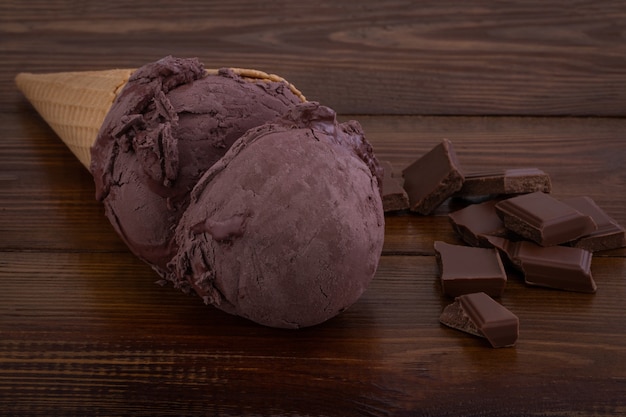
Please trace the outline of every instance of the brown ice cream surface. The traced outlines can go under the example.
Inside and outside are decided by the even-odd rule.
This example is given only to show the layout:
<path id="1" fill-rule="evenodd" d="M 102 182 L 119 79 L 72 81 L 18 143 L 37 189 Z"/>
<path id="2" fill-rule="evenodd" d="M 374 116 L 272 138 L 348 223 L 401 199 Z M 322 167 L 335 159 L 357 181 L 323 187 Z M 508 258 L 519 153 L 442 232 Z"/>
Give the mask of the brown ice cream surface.
<path id="1" fill-rule="evenodd" d="M 176 229 L 176 241 L 180 250 L 170 265 L 169 280 L 184 290 L 192 290 L 220 309 L 272 327 L 297 328 L 318 324 L 340 313 L 360 298 L 376 271 L 384 239 L 384 218 L 380 190 L 380 168 L 357 122 L 338 124 L 333 111 L 316 103 L 304 103 L 295 107 L 282 119 L 249 131 L 233 145 L 226 155 L 208 170 L 192 191 L 190 204 Z"/>
<path id="2" fill-rule="evenodd" d="M 95 180 L 97 198 L 104 203 L 107 216 L 118 233 L 136 255 L 153 266 L 156 271 L 163 275 L 167 263 L 177 251 L 172 242 L 174 230 L 189 201 L 189 193 L 201 175 L 225 154 L 232 144 L 249 129 L 275 119 L 301 100 L 291 92 L 286 83 L 245 80 L 228 69 L 220 70 L 217 75 L 207 75 L 199 60 L 168 57 L 146 65 L 135 71 L 108 113 L 92 150 L 91 170 Z"/>

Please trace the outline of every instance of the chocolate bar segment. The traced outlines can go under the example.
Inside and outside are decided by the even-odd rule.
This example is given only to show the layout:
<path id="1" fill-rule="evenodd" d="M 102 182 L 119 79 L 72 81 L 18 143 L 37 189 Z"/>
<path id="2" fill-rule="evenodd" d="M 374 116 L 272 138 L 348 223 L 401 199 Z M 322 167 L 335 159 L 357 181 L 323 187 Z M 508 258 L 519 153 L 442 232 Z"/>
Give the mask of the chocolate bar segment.
<path id="1" fill-rule="evenodd" d="M 568 242 L 589 234 L 596 230 L 597 226 L 591 217 L 583 214 L 548 194 L 540 192 L 536 192 L 513 197 L 499 202 L 495 207 L 498 214 L 503 220 L 505 227 L 526 238 L 544 246 L 550 246 Z"/>
<path id="2" fill-rule="evenodd" d="M 540 169 L 534 168 L 517 168 L 491 172 L 483 172 L 466 174 L 464 183 L 462 187 L 455 195 L 462 197 L 472 197 L 490 195 L 507 195 L 540 192 L 549 193 L 551 190 L 551 181 L 549 175 Z"/>
<path id="3" fill-rule="evenodd" d="M 403 187 L 403 182 L 402 178 L 398 178 L 393 175 L 393 168 L 391 163 L 387 161 L 380 161 L 384 171 L 382 188 L 383 194 L 382 200 L 384 212 L 388 212 L 406 210 L 409 208 L 409 203 L 408 196 Z"/>
<path id="4" fill-rule="evenodd" d="M 439 267 L 442 290 L 445 295 L 453 297 L 476 292 L 484 292 L 491 296 L 502 296 L 507 280 L 506 274 L 498 251 L 494 248 L 480 248 L 450 244 L 440 241 L 435 241 L 434 246 Z"/>
<path id="5" fill-rule="evenodd" d="M 494 348 L 513 346 L 517 341 L 519 334 L 519 320 L 516 315 L 484 293 L 480 292 L 460 296 L 456 298 L 455 302 L 445 307 L 440 317 L 440 322 L 445 325 L 477 336 L 485 337 Z"/>
<path id="6" fill-rule="evenodd" d="M 408 195 L 410 206 L 410 210 L 425 215 L 430 214 L 449 197 L 462 188 L 464 176 L 460 169 L 452 143 L 445 138 L 441 143 L 403 170 L 404 183 L 403 185 Z"/>
<path id="7" fill-rule="evenodd" d="M 618 248 L 626 246 L 626 234 L 625 229 L 614 220 L 590 198 L 585 196 L 566 199 L 561 201 L 582 213 L 588 215 L 593 219 L 597 226 L 597 230 L 587 235 L 577 239 L 569 244 L 575 247 L 588 250 L 593 252 Z"/>
<path id="8" fill-rule="evenodd" d="M 597 287 L 591 272 L 592 253 L 583 249 L 565 246 L 559 246 L 543 247 L 528 241 L 513 242 L 499 237 L 489 237 L 490 242 L 497 248 L 503 252 L 513 265 L 523 272 L 525 281 L 529 285 L 540 286 L 563 290 L 590 293 L 596 292 Z"/>
<path id="9" fill-rule="evenodd" d="M 453 228 L 466 243 L 472 246 L 479 247 L 493 247 L 486 237 L 486 235 L 506 237 L 509 233 L 502 220 L 496 213 L 495 206 L 499 200 L 489 200 L 482 203 L 472 204 L 462 209 L 453 212 L 448 215 Z"/>

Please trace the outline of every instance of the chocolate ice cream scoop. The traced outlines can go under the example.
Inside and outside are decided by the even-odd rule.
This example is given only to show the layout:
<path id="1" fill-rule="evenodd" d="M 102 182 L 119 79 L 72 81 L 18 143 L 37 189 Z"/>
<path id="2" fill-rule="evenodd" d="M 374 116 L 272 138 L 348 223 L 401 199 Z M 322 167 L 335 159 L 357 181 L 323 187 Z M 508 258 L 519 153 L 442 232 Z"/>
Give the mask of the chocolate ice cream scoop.
<path id="1" fill-rule="evenodd" d="M 189 201 L 189 193 L 201 175 L 225 154 L 235 140 L 249 129 L 273 120 L 301 101 L 285 82 L 246 79 L 231 70 L 225 69 L 209 76 L 197 59 L 182 59 L 167 57 L 136 70 L 116 99 L 106 117 L 92 151 L 91 169 L 95 180 L 97 198 L 104 203 L 107 216 L 116 230 L 135 254 L 153 266 L 163 276 L 166 265 L 176 252 L 173 239 L 174 230 Z"/>
<path id="2" fill-rule="evenodd" d="M 191 201 L 176 230 L 176 241 L 179 251 L 170 265 L 169 280 L 184 290 L 192 290 L 220 309 L 271 327 L 296 328 L 318 324 L 338 314 L 358 300 L 375 274 L 384 240 L 384 218 L 379 181 L 380 167 L 357 122 L 338 124 L 333 111 L 310 101 L 294 107 L 284 118 L 249 131 L 233 145 L 229 151 L 203 175 L 191 193 Z"/>

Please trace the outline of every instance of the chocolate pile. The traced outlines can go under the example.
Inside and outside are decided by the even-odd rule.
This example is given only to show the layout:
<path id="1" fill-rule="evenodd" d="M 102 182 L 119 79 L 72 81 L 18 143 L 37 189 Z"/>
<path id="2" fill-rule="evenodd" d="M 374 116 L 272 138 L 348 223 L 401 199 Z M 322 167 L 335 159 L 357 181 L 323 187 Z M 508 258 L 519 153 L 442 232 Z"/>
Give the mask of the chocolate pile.
<path id="1" fill-rule="evenodd" d="M 518 317 L 492 298 L 503 295 L 507 280 L 507 269 L 515 269 L 522 273 L 526 284 L 568 291 L 595 293 L 597 287 L 590 272 L 593 252 L 626 246 L 626 231 L 590 198 L 584 196 L 560 200 L 551 195 L 551 183 L 549 175 L 537 168 L 520 168 L 491 172 L 464 173 L 450 141 L 444 140 L 402 171 L 402 177 L 394 177 L 388 163 L 383 184 L 383 203 L 385 212 L 407 211 L 423 215 L 432 214 L 447 198 L 467 199 L 467 207 L 448 214 L 452 226 L 466 245 L 459 245 L 436 241 L 434 246 L 440 273 L 441 287 L 444 294 L 455 299 L 454 303 L 445 308 L 439 319 L 442 324 L 476 335 L 486 337 L 493 347 L 513 346 L 517 340 L 519 324 Z"/>

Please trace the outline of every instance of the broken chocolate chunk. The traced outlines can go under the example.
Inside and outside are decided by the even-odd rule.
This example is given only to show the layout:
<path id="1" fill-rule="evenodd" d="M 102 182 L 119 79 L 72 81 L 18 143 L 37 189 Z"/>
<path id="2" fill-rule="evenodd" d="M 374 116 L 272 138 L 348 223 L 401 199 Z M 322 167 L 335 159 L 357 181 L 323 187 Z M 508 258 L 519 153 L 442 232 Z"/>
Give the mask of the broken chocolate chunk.
<path id="1" fill-rule="evenodd" d="M 507 195 L 531 193 L 538 191 L 548 193 L 551 191 L 551 183 L 549 175 L 537 168 L 517 168 L 515 169 L 508 169 L 500 171 L 471 173 L 465 175 L 465 180 L 462 187 L 455 195 L 461 197 L 473 197 L 489 195 Z"/>
<path id="2" fill-rule="evenodd" d="M 478 336 L 485 337 L 494 348 L 513 346 L 517 341 L 519 334 L 519 318 L 505 307 L 484 293 L 480 292 L 458 296 L 452 304 L 445 307 L 440 317 L 440 322 L 446 326 Z"/>
<path id="3" fill-rule="evenodd" d="M 529 285 L 540 286 L 563 290 L 579 292 L 594 293 L 597 288 L 591 272 L 592 253 L 583 249 L 565 246 L 557 246 L 543 247 L 532 242 L 526 241 L 513 242 L 499 237 L 489 237 L 490 242 L 497 248 L 510 260 L 513 265 L 523 272 L 525 281 Z"/>
<path id="4" fill-rule="evenodd" d="M 474 204 L 453 212 L 448 215 L 453 228 L 466 243 L 472 246 L 481 247 L 493 247 L 485 235 L 505 237 L 511 233 L 506 229 L 502 220 L 496 213 L 495 206 L 499 200 L 489 200 L 482 203 Z"/>
<path id="5" fill-rule="evenodd" d="M 464 176 L 460 169 L 452 143 L 445 138 L 441 143 L 403 170 L 404 188 L 407 192 L 410 204 L 410 210 L 425 215 L 430 214 L 448 198 L 461 189 L 464 180 Z"/>
<path id="6" fill-rule="evenodd" d="M 382 199 L 384 212 L 388 212 L 406 210 L 409 208 L 409 203 L 408 196 L 402 185 L 402 178 L 395 177 L 393 174 L 393 168 L 391 163 L 387 161 L 380 161 L 384 171 L 382 189 L 383 195 Z"/>
<path id="7" fill-rule="evenodd" d="M 584 196 L 567 199 L 561 201 L 582 213 L 588 215 L 593 219 L 597 226 L 597 230 L 577 239 L 569 244 L 575 247 L 588 250 L 593 252 L 618 248 L 626 246 L 626 234 L 625 229 L 614 220 L 590 198 Z"/>
<path id="8" fill-rule="evenodd" d="M 495 207 L 498 214 L 503 220 L 505 227 L 525 238 L 533 241 L 543 246 L 549 246 L 564 243 L 579 238 L 596 230 L 597 226 L 591 217 L 578 211 L 548 194 L 541 192 L 535 192 L 518 196 L 499 202 Z"/>
<path id="9" fill-rule="evenodd" d="M 480 248 L 450 244 L 440 241 L 435 241 L 434 246 L 439 267 L 442 290 L 447 296 L 454 297 L 464 294 L 479 292 L 484 292 L 491 296 L 502 296 L 507 280 L 506 274 L 498 251 L 494 248 Z"/>

